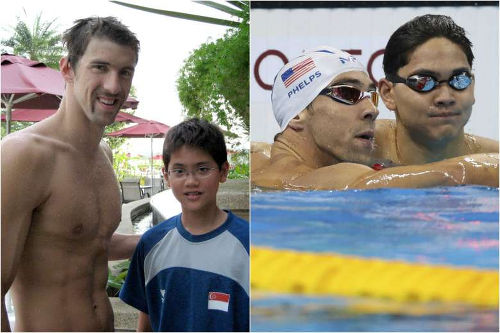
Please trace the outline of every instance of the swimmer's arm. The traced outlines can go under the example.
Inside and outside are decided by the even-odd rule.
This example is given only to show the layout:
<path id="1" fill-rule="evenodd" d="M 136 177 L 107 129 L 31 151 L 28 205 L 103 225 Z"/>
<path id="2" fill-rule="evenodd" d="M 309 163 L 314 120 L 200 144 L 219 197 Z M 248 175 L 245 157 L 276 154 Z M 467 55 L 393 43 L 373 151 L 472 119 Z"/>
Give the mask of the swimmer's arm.
<path id="1" fill-rule="evenodd" d="M 374 173 L 373 169 L 361 164 L 349 163 L 341 163 L 312 170 L 286 183 L 283 188 L 293 190 L 342 190 L 347 189 L 349 184 L 356 182 L 362 176 L 366 176 Z"/>
<path id="2" fill-rule="evenodd" d="M 151 324 L 150 322 L 149 315 L 141 311 L 139 311 L 138 323 L 137 330 L 139 332 L 151 332 L 152 330 Z"/>
<path id="3" fill-rule="evenodd" d="M 498 187 L 499 182 L 498 167 L 498 154 L 475 154 L 473 155 L 462 156 L 423 165 L 405 166 L 390 168 L 377 172 L 374 171 L 360 176 L 359 179 L 349 184 L 347 188 L 357 188 L 362 189 L 386 187 L 417 188 L 438 186 L 473 185 L 483 185 L 487 186 Z"/>
<path id="4" fill-rule="evenodd" d="M 131 258 L 133 254 L 141 235 L 124 234 L 114 233 L 111 238 L 111 240 L 108 261 L 128 259 Z"/>
<path id="5" fill-rule="evenodd" d="M 2 306 L 2 331 L 10 331 L 10 327 L 5 306 L 5 296 L 15 278 L 31 225 L 33 212 L 48 196 L 48 181 L 50 181 L 50 172 L 51 168 L 49 159 L 54 159 L 49 154 L 40 149 L 38 145 L 23 138 L 4 138 L 2 143 L 1 166 L 1 189 L 2 193 L 1 200 L 1 248 L 2 258 L 1 262 Z"/>
<path id="6" fill-rule="evenodd" d="M 390 187 L 411 188 L 417 188 L 439 186 L 451 186 L 465 184 L 484 185 L 498 187 L 498 154 L 476 154 L 474 155 L 463 156 L 441 161 L 423 165 L 403 166 L 385 169 L 380 171 L 375 171 L 364 165 L 349 163 L 342 163 L 314 170 L 290 182 L 288 188 L 298 190 L 332 190 L 355 189 L 364 189 Z"/>

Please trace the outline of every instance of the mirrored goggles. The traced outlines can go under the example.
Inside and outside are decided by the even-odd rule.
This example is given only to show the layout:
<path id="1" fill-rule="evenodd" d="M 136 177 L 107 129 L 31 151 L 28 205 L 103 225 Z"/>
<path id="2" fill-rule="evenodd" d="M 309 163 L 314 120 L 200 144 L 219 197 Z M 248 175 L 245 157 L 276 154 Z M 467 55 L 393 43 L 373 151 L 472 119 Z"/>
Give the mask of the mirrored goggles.
<path id="1" fill-rule="evenodd" d="M 319 95 L 327 96 L 331 98 L 336 101 L 344 104 L 353 105 L 357 103 L 368 96 L 375 107 L 379 106 L 378 105 L 379 96 L 376 91 L 362 91 L 357 88 L 347 85 L 335 85 L 327 87 L 320 92 Z"/>
<path id="2" fill-rule="evenodd" d="M 430 75 L 419 74 L 413 75 L 405 79 L 394 74 L 391 74 L 386 77 L 388 80 L 394 83 L 403 83 L 412 89 L 418 92 L 428 92 L 433 90 L 441 84 L 447 82 L 449 86 L 453 89 L 460 91 L 465 89 L 471 85 L 473 77 L 469 72 L 462 72 L 457 74 L 452 75 L 449 79 L 439 81 Z"/>

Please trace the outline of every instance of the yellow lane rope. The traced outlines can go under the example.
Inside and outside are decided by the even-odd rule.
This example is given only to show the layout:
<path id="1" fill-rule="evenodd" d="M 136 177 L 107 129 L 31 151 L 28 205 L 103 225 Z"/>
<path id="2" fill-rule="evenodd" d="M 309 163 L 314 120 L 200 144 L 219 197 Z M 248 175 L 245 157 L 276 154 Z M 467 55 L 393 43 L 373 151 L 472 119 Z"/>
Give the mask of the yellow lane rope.
<path id="1" fill-rule="evenodd" d="M 280 250 L 256 246 L 251 246 L 251 286 L 253 290 L 318 295 L 357 296 L 381 298 L 409 302 L 455 302 L 490 307 L 498 307 L 499 283 L 498 271 L 404 262 L 400 261 L 365 258 L 327 253 L 299 252 L 290 250 Z"/>

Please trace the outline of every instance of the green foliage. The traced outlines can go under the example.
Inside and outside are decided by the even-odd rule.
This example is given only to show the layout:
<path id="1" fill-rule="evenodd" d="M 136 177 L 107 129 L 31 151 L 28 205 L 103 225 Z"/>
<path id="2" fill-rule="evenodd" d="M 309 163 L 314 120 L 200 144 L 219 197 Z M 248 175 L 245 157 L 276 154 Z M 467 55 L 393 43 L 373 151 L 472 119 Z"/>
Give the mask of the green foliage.
<path id="1" fill-rule="evenodd" d="M 118 148 L 113 150 L 113 168 L 116 174 L 118 181 L 122 180 L 126 177 L 134 176 L 136 170 L 133 167 L 130 163 L 130 159 L 127 155 L 127 153 Z"/>
<path id="2" fill-rule="evenodd" d="M 11 129 L 10 133 L 12 133 L 21 130 L 34 124 L 33 122 L 11 122 Z M 6 126 L 6 122 L 2 122 L 1 125 L 1 135 L 2 139 L 6 134 L 7 136 Z"/>
<path id="3" fill-rule="evenodd" d="M 127 260 L 113 266 L 113 270 L 108 270 L 108 278 L 106 290 L 108 296 L 113 297 L 117 296 L 120 290 L 124 283 L 125 279 L 127 275 L 130 264 L 130 260 Z"/>
<path id="4" fill-rule="evenodd" d="M 113 154 L 118 153 L 119 149 L 125 142 L 126 138 L 122 137 L 110 137 L 105 135 L 122 129 L 125 127 L 126 123 L 122 122 L 114 122 L 113 124 L 106 126 L 103 139 L 104 139 L 111 149 L 113 153 Z M 132 114 L 134 113 L 130 112 L 128 112 Z"/>
<path id="5" fill-rule="evenodd" d="M 184 108 L 184 113 L 189 117 L 199 117 L 217 123 L 233 133 L 232 126 L 240 127 L 247 135 L 249 130 L 249 43 L 248 6 L 242 12 L 243 19 L 238 28 L 229 29 L 223 37 L 215 41 L 202 44 L 198 49 L 194 50 L 181 68 L 177 84 L 180 101 Z"/>
<path id="6" fill-rule="evenodd" d="M 65 52 L 61 42 L 61 37 L 54 26 L 57 19 L 46 21 L 42 21 L 42 15 L 40 12 L 35 18 L 32 25 L 27 22 L 28 18 L 24 21 L 17 17 L 18 22 L 12 29 L 12 36 L 6 40 L 2 40 L 2 45 L 12 48 L 12 52 L 17 55 L 20 55 L 32 60 L 36 60 L 44 63 L 48 66 L 55 69 L 59 69 L 59 61 Z M 1 52 L 7 52 L 3 47 Z"/>
<path id="7" fill-rule="evenodd" d="M 234 179 L 249 178 L 249 150 L 243 150 L 238 152 L 231 155 L 230 160 L 230 164 L 233 166 L 229 172 L 228 177 L 230 179 Z"/>

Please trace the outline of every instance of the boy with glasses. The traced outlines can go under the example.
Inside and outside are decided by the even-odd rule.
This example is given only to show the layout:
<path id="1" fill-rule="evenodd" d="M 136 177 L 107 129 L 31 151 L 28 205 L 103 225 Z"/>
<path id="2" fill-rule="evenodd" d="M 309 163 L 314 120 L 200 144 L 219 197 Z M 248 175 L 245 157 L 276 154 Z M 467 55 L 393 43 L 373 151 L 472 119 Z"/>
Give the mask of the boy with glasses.
<path id="1" fill-rule="evenodd" d="M 378 95 L 375 87 L 363 66 L 356 58 L 345 52 L 329 47 L 318 47 L 292 60 L 279 71 L 275 79 L 272 92 L 272 103 L 274 114 L 283 132 L 277 134 L 271 148 L 271 155 L 268 162 L 257 152 L 252 154 L 252 165 L 254 156 L 259 157 L 260 166 L 252 167 L 252 184 L 258 186 L 279 189 L 336 189 L 390 187 L 425 187 L 443 185 L 474 184 L 498 186 L 498 156 L 482 155 L 469 156 L 421 166 L 395 167 L 379 171 L 385 163 L 373 163 L 375 121 L 378 115 Z M 484 167 L 475 169 L 476 164 Z"/>
<path id="2" fill-rule="evenodd" d="M 498 142 L 493 140 L 464 133 L 464 127 L 470 117 L 474 101 L 474 76 L 472 66 L 474 57 L 470 40 L 466 37 L 464 29 L 457 25 L 450 17 L 442 15 L 424 15 L 415 18 L 398 28 L 389 39 L 385 51 L 383 65 L 386 78 L 381 80 L 379 84 L 380 94 L 387 108 L 395 112 L 396 120 L 378 120 L 376 130 L 377 145 L 375 157 L 388 160 L 399 165 L 422 164 L 459 156 L 479 153 L 498 152 Z"/>
<path id="3" fill-rule="evenodd" d="M 249 227 L 248 222 L 236 216 L 232 212 L 219 209 L 215 203 L 219 184 L 226 181 L 229 168 L 224 136 L 217 127 L 203 120 L 191 119 L 172 127 L 167 133 L 163 148 L 164 176 L 176 199 L 181 203 L 182 213 L 161 223 L 145 233 L 139 242 L 133 257 L 125 283 L 119 295 L 123 301 L 140 310 L 138 331 L 249 331 Z"/>

